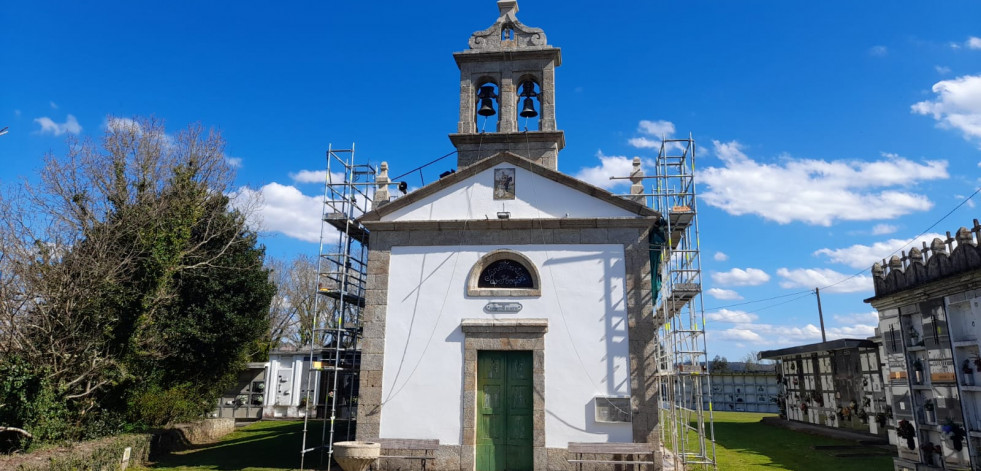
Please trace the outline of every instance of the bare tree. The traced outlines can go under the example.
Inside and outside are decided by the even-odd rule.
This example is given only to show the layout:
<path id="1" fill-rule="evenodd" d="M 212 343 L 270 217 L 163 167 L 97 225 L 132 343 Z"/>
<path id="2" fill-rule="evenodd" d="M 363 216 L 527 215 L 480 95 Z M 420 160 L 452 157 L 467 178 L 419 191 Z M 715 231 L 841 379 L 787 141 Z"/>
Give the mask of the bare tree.
<path id="1" fill-rule="evenodd" d="M 307 255 L 299 255 L 287 264 L 282 261 L 276 261 L 271 265 L 273 278 L 277 288 L 277 293 L 270 308 L 270 343 L 272 348 L 298 348 L 310 345 L 312 339 L 314 345 L 324 345 L 329 339 L 328 328 L 333 327 L 332 314 L 336 304 L 334 299 L 318 293 L 318 289 L 323 281 L 319 279 L 317 258 Z"/>

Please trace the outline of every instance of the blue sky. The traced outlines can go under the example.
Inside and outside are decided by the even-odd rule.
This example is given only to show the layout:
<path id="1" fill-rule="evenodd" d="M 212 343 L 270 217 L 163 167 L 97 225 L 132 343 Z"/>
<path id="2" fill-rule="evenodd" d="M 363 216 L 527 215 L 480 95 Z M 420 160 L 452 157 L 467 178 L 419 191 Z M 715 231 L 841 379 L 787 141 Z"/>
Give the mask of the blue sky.
<path id="1" fill-rule="evenodd" d="M 871 335 L 875 319 L 862 299 L 872 296 L 868 267 L 960 206 L 929 232 L 953 231 L 978 217 L 977 196 L 963 203 L 981 184 L 981 3 L 968 1 L 764 2 L 596 2 L 523 0 L 517 16 L 525 25 L 544 28 L 549 44 L 562 48 L 563 65 L 556 72 L 557 123 L 567 136 L 558 166 L 563 172 L 609 187 L 608 175 L 626 175 L 633 155 L 650 161 L 657 152 L 649 146 L 663 133 L 696 138 L 699 216 L 710 353 L 740 360 L 747 352 L 820 341 L 814 295 L 784 296 L 820 287 L 829 337 Z M 0 185 L 34 177 L 44 152 L 64 153 L 66 137 L 99 138 L 110 117 L 156 116 L 173 131 L 195 122 L 222 129 L 241 193 L 262 193 L 263 240 L 270 254 L 281 259 L 316 252 L 325 149 L 356 144 L 359 161 L 389 162 L 393 177 L 454 150 L 446 135 L 456 131 L 459 75 L 451 54 L 466 48 L 469 35 L 492 24 L 498 15 L 494 1 L 366 2 L 119 2 L 13 2 L 0 15 L 0 126 L 10 129 L 0 140 Z M 451 157 L 431 166 L 424 175 L 426 183 L 456 164 Z M 410 187 L 424 182 L 414 175 Z"/>

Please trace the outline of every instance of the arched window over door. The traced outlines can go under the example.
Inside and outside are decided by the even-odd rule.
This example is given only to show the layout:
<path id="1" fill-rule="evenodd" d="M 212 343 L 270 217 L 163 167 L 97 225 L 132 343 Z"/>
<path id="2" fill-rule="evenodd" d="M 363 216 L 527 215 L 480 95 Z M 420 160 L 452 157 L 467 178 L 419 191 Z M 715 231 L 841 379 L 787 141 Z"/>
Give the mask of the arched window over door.
<path id="1" fill-rule="evenodd" d="M 467 284 L 467 292 L 468 296 L 499 297 L 541 296 L 540 278 L 536 267 L 528 258 L 517 252 L 509 250 L 496 250 L 485 255 L 472 267 Z"/>

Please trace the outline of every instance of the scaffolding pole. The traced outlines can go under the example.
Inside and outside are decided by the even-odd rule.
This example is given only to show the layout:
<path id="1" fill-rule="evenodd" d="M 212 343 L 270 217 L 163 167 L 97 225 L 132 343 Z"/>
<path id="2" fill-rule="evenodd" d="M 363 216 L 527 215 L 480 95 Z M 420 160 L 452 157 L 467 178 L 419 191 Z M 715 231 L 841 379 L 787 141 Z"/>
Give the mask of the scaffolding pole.
<path id="1" fill-rule="evenodd" d="M 655 303 L 655 323 L 659 332 L 657 385 L 661 400 L 660 422 L 662 445 L 670 450 L 675 470 L 717 470 L 711 397 L 711 377 L 708 367 L 702 292 L 695 181 L 694 176 L 695 142 L 690 135 L 687 139 L 663 139 L 656 161 L 653 192 L 650 196 L 654 209 L 661 213 L 665 221 L 665 241 L 651 250 L 660 250 L 661 262 L 658 271 L 661 277 L 661 288 Z"/>
<path id="2" fill-rule="evenodd" d="M 369 191 L 374 188 L 375 169 L 367 164 L 356 164 L 353 143 L 350 149 L 335 149 L 328 145 L 325 179 L 317 280 L 315 304 L 308 355 L 308 385 L 312 385 L 315 375 L 318 386 L 326 383 L 327 393 L 321 397 L 310 398 L 311 387 L 306 388 L 304 419 L 300 469 L 306 469 L 308 453 L 319 451 L 318 467 L 330 469 L 334 443 L 340 434 L 336 422 L 344 421 L 344 440 L 353 439 L 357 414 L 358 377 L 360 370 L 361 324 L 367 274 L 367 231 L 356 219 L 368 211 L 372 201 Z M 307 446 L 311 411 L 322 419 L 322 430 L 319 446 Z M 344 411 L 343 416 L 338 418 L 338 410 Z M 327 319 L 319 319 L 322 311 Z"/>

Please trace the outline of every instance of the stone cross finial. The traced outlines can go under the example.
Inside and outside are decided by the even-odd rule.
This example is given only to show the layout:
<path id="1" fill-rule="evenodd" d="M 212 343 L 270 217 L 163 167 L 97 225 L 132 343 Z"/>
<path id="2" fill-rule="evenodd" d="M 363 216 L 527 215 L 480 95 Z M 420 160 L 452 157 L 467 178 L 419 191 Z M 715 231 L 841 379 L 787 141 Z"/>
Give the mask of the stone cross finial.
<path id="1" fill-rule="evenodd" d="M 387 162 L 381 162 L 378 173 L 375 178 L 376 188 L 374 196 L 374 208 L 376 209 L 388 203 L 390 199 L 388 185 L 390 181 L 388 174 L 388 166 Z"/>

